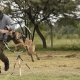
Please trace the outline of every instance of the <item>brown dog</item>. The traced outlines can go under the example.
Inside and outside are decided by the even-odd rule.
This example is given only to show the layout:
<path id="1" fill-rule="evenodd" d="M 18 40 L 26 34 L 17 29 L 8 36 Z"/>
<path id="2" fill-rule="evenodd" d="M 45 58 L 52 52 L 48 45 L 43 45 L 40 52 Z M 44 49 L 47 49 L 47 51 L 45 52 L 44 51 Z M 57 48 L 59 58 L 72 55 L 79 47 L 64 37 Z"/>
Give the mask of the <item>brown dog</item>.
<path id="1" fill-rule="evenodd" d="M 32 57 L 33 54 L 36 55 L 37 59 L 40 60 L 36 52 L 35 51 L 35 46 L 33 42 L 32 41 L 32 40 L 27 39 L 29 38 L 25 38 L 23 34 L 19 32 L 11 31 L 10 30 L 9 37 L 10 35 L 12 39 L 15 44 L 15 49 L 18 50 L 20 46 L 22 46 L 26 49 L 27 48 L 28 53 L 31 57 L 31 58 L 34 63 L 33 55 Z"/>

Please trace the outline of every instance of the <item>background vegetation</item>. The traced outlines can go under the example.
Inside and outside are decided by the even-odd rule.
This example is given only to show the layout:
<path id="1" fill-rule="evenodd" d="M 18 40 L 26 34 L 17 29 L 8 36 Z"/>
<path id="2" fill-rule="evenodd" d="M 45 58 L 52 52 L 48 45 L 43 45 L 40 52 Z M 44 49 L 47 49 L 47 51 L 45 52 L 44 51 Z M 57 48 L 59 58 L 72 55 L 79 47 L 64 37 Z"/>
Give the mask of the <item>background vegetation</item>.
<path id="1" fill-rule="evenodd" d="M 24 24 L 24 25 L 30 28 L 32 28 L 32 38 L 29 33 L 29 32 L 25 26 L 24 31 L 23 31 L 22 26 L 21 29 L 25 35 L 31 39 L 32 39 L 33 42 L 35 37 L 35 32 L 36 32 L 38 36 L 39 36 L 42 43 L 41 43 L 43 48 L 47 48 L 47 44 L 46 40 L 47 41 L 43 32 L 42 29 L 46 31 L 44 32 L 50 35 L 50 40 L 51 48 L 55 47 L 52 45 L 54 44 L 53 39 L 53 38 L 57 37 L 55 38 L 59 39 L 63 37 L 64 38 L 73 38 L 73 37 L 72 35 L 71 37 L 71 32 L 73 36 L 73 30 L 72 27 L 79 27 L 79 22 L 80 18 L 79 16 L 80 6 L 79 8 L 80 1 L 78 0 L 50 0 L 52 1 L 48 0 L 23 0 L 25 1 L 21 0 L 12 0 L 8 1 L 6 0 L 2 0 L 0 1 L 2 4 L 0 5 L 2 5 L 4 9 L 3 12 L 7 14 L 15 20 L 15 22 L 19 23 L 20 27 L 21 26 Z M 77 35 L 76 31 L 74 34 L 74 38 L 79 37 L 79 35 L 77 36 Z M 70 31 L 69 29 L 70 27 Z"/>
<path id="2" fill-rule="evenodd" d="M 10 67 L 9 71 L 5 72 L 4 70 L 4 66 L 3 62 L 0 62 L 1 70 L 0 79 L 3 80 L 80 80 L 80 51 L 79 53 L 80 47 L 80 19 L 79 15 L 80 9 L 79 4 L 80 6 L 80 0 L 0 0 L 1 4 L 0 5 L 2 5 L 4 9 L 3 12 L 13 18 L 14 21 L 19 24 L 19 28 L 15 30 L 17 31 L 21 31 L 22 32 L 34 42 L 36 46 L 36 51 L 38 54 L 40 58 L 40 61 L 36 60 L 35 55 L 34 58 L 35 62 L 31 62 L 31 60 L 30 56 L 27 55 L 27 52 L 20 54 L 22 59 L 25 61 L 21 61 L 22 74 L 20 77 L 19 72 L 19 65 L 18 61 L 16 61 L 16 59 L 18 55 L 17 53 L 10 52 L 9 50 L 5 49 L 4 53 L 6 54 L 10 61 Z M 13 75 L 10 75 L 13 69 L 15 62 L 16 62 L 16 66 Z M 10 48 L 14 48 L 14 45 L 12 41 L 9 43 Z M 28 31 L 24 25 L 28 27 L 31 31 L 31 36 Z M 30 69 L 27 68 L 24 63 L 26 63 L 29 65 Z"/>

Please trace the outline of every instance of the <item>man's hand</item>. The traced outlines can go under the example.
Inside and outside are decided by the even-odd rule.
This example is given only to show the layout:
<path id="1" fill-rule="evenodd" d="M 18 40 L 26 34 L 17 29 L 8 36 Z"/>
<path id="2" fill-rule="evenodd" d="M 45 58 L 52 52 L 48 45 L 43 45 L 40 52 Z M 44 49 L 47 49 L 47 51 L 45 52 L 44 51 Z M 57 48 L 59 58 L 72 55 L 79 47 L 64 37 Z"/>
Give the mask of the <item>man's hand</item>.
<path id="1" fill-rule="evenodd" d="M 0 32 L 4 34 L 10 32 L 8 30 L 4 30 L 4 29 Z"/>
<path id="2" fill-rule="evenodd" d="M 7 26 L 3 29 L 6 30 L 10 31 L 11 30 L 9 26 Z"/>

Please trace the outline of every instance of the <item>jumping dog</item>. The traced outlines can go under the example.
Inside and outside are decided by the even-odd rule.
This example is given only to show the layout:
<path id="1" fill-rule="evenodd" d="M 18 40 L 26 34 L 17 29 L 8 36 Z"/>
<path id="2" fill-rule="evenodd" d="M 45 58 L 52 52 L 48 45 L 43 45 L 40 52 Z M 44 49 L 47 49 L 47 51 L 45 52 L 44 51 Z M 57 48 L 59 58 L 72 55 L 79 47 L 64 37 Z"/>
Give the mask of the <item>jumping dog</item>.
<path id="1" fill-rule="evenodd" d="M 33 54 L 36 55 L 37 59 L 40 60 L 40 59 L 35 51 L 35 45 L 32 41 L 32 40 L 29 39 L 24 36 L 21 32 L 11 31 L 10 30 L 9 35 L 12 39 L 15 45 L 15 49 L 18 50 L 20 46 L 22 46 L 26 49 L 27 47 L 27 51 L 30 56 L 31 56 L 32 62 L 34 62 L 33 55 L 32 57 Z"/>

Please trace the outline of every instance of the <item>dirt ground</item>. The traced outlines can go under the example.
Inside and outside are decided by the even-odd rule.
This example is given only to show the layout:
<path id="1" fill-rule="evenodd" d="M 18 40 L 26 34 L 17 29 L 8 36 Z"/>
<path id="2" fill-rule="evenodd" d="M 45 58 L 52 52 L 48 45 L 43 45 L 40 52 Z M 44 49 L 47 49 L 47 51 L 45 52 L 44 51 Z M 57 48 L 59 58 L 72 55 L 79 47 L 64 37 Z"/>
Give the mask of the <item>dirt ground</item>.
<path id="1" fill-rule="evenodd" d="M 10 68 L 9 70 L 5 72 L 4 69 L 4 65 L 0 60 L 1 69 L 1 73 L 2 71 L 1 75 L 5 75 L 10 74 L 13 72 L 13 69 L 14 71 L 13 75 L 20 75 L 19 60 L 20 60 L 21 69 L 21 73 L 22 75 L 26 75 L 31 73 L 38 74 L 43 74 L 41 73 L 50 74 L 48 75 L 54 74 L 57 78 L 57 76 L 60 77 L 70 77 L 68 76 L 72 77 L 70 76 L 80 77 L 80 52 L 68 51 L 52 51 L 48 52 L 50 51 L 47 51 L 43 52 L 38 52 L 38 54 L 40 58 L 40 60 L 37 60 L 34 54 L 34 58 L 35 62 L 32 62 L 30 56 L 26 53 L 24 53 L 20 54 L 20 55 L 23 60 L 23 61 L 19 58 L 20 59 L 16 60 L 18 56 L 18 54 L 16 53 L 6 54 L 8 57 L 10 61 Z M 14 69 L 14 65 L 16 62 L 15 68 L 16 69 Z M 25 65 L 27 64 L 28 66 Z"/>

